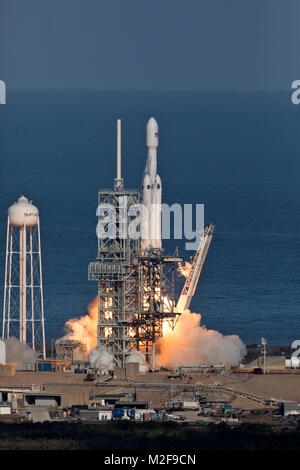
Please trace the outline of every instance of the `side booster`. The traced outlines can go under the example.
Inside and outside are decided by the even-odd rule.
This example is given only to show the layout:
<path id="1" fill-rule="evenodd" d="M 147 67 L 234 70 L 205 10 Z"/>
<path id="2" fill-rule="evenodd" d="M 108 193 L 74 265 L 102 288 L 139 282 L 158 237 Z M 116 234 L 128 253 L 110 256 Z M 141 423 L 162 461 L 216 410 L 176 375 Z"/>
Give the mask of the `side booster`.
<path id="1" fill-rule="evenodd" d="M 142 250 L 152 249 L 161 249 L 162 245 L 161 238 L 161 213 L 162 191 L 161 179 L 157 173 L 157 158 L 158 136 L 158 125 L 155 119 L 151 117 L 148 122 L 146 128 L 146 144 L 148 148 L 148 155 L 143 179 L 142 190 L 142 198 L 144 206 L 144 212 L 142 220 L 142 237 L 141 244 Z"/>

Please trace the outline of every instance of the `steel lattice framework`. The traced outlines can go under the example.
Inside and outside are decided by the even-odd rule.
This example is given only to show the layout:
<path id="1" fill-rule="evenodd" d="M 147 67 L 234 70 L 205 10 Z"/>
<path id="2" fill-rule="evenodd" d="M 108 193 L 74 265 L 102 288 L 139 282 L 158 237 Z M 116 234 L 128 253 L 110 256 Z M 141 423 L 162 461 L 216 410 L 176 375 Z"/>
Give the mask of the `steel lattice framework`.
<path id="1" fill-rule="evenodd" d="M 123 181 L 116 179 L 114 190 L 101 190 L 98 194 L 98 206 L 107 207 L 107 212 L 113 207 L 116 228 L 115 237 L 98 238 L 98 259 L 89 264 L 89 279 L 98 281 L 98 348 L 106 347 L 111 350 L 117 366 L 124 367 L 128 357 L 132 350 L 137 350 L 143 353 L 145 360 L 151 368 L 155 369 L 155 341 L 162 336 L 164 318 L 173 326 L 176 318 L 175 310 L 174 287 L 175 264 L 183 258 L 163 256 L 162 250 L 150 250 L 145 253 L 141 252 L 140 239 L 130 237 L 127 230 L 124 237 L 124 224 L 127 228 L 132 221 L 131 210 L 141 200 L 138 190 L 123 190 Z M 109 222 L 104 228 L 109 232 Z"/>
<path id="2" fill-rule="evenodd" d="M 163 336 L 163 327 L 168 325 L 173 329 L 178 318 L 175 308 L 175 275 L 176 263 L 183 260 L 177 256 L 169 257 L 164 256 L 162 250 L 157 250 L 151 249 L 140 254 L 138 261 L 138 275 L 139 279 L 138 302 L 138 309 L 134 320 L 136 344 L 136 348 L 142 352 L 148 364 L 155 370 L 156 340 Z"/>
<path id="3" fill-rule="evenodd" d="M 18 338 L 21 343 L 25 343 L 29 345 L 34 349 L 42 353 L 43 359 L 46 355 L 45 344 L 44 310 L 41 254 L 40 231 L 39 217 L 37 225 L 29 227 L 24 226 L 18 227 L 12 226 L 8 217 L 5 271 L 3 312 L 3 319 L 2 338 L 5 339 L 13 336 Z"/>
<path id="4" fill-rule="evenodd" d="M 112 352 L 117 366 L 125 366 L 127 356 L 131 353 L 133 332 L 131 326 L 138 307 L 138 299 L 136 294 L 138 287 L 137 267 L 133 263 L 139 252 L 139 240 L 123 236 L 122 232 L 131 221 L 128 208 L 139 202 L 139 193 L 134 190 L 123 190 L 121 182 L 115 182 L 115 190 L 104 190 L 98 192 L 98 206 L 112 208 L 115 221 L 112 228 L 116 230 L 115 237 L 98 238 L 98 255 L 97 260 L 89 264 L 89 279 L 98 281 L 98 347 L 107 346 Z M 123 206 L 125 200 L 128 207 Z M 109 229 L 108 224 L 104 229 Z"/>

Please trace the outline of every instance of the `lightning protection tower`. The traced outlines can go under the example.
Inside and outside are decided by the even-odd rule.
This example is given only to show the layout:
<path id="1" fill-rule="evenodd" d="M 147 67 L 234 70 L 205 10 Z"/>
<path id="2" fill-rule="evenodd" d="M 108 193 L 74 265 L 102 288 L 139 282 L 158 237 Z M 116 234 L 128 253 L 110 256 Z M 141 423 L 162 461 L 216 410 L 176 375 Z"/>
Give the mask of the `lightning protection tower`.
<path id="1" fill-rule="evenodd" d="M 98 207 L 110 207 L 115 216 L 116 237 L 98 238 L 98 253 L 97 260 L 89 263 L 89 280 L 98 280 L 98 348 L 106 347 L 112 352 L 116 366 L 124 367 L 128 356 L 131 352 L 133 347 L 132 330 L 132 322 L 138 307 L 137 291 L 138 281 L 137 268 L 132 259 L 136 259 L 139 251 L 139 240 L 130 238 L 127 234 L 123 237 L 121 234 L 124 228 L 128 226 L 131 220 L 130 213 L 130 207 L 139 203 L 139 192 L 135 190 L 125 190 L 123 186 L 123 180 L 121 176 L 121 121 L 117 120 L 117 175 L 113 190 L 101 190 L 98 194 Z M 126 207 L 122 204 L 126 201 Z"/>
<path id="2" fill-rule="evenodd" d="M 26 197 L 21 196 L 16 203 L 9 207 L 8 212 L 7 235 L 5 271 L 2 338 L 17 337 L 21 343 L 30 345 L 32 349 L 42 354 L 44 360 L 46 356 L 45 342 L 43 291 L 40 233 L 39 210 Z"/>

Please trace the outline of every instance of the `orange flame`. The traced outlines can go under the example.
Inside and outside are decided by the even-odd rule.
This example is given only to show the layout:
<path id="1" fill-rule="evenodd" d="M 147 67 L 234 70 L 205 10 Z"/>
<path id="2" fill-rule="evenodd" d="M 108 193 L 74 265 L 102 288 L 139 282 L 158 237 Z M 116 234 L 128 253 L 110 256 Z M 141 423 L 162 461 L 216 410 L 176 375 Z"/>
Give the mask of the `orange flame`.
<path id="1" fill-rule="evenodd" d="M 210 360 L 216 363 L 227 362 L 236 366 L 245 354 L 245 347 L 239 338 L 235 335 L 225 336 L 214 330 L 207 330 L 204 326 L 200 326 L 201 315 L 192 313 L 188 310 L 177 318 L 177 322 L 174 331 L 171 327 L 170 322 L 165 318 L 163 322 L 163 337 L 156 342 L 157 346 L 157 366 L 162 366 L 170 368 L 177 367 L 180 362 L 187 364 L 195 364 L 208 363 Z M 65 338 L 80 341 L 86 345 L 88 355 L 97 345 L 98 301 L 97 296 L 90 303 L 87 308 L 87 314 L 79 318 L 74 318 L 67 321 L 65 325 L 67 332 Z M 105 317 L 110 320 L 112 313 L 109 308 L 111 305 L 111 300 L 108 296 L 105 300 Z M 166 312 L 171 310 L 171 301 L 165 297 L 164 300 L 164 308 Z M 128 333 L 129 337 L 134 337 L 134 331 L 129 328 Z M 107 328 L 107 337 L 111 334 L 110 328 Z"/>
<path id="2" fill-rule="evenodd" d="M 178 264 L 178 266 L 177 271 L 183 276 L 186 278 L 187 278 L 192 268 L 192 264 L 189 262 L 185 262 L 184 266 L 180 261 Z"/>
<path id="3" fill-rule="evenodd" d="M 80 341 L 86 345 L 88 355 L 97 344 L 97 334 L 98 312 L 98 299 L 96 296 L 89 304 L 87 308 L 87 314 L 79 318 L 73 318 L 67 321 L 65 325 L 67 332 L 66 339 Z"/>

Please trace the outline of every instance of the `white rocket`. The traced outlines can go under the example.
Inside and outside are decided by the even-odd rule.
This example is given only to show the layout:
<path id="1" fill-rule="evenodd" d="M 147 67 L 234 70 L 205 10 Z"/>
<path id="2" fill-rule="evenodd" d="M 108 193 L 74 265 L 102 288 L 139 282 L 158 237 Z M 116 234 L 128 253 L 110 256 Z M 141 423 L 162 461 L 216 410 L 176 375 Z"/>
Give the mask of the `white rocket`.
<path id="1" fill-rule="evenodd" d="M 144 207 L 144 211 L 142 225 L 142 236 L 141 245 L 143 250 L 152 248 L 157 249 L 161 249 L 161 212 L 162 190 L 161 180 L 157 172 L 157 158 L 158 136 L 158 125 L 155 119 L 152 116 L 147 123 L 146 132 L 146 144 L 148 148 L 148 154 L 142 187 L 142 200 Z"/>

